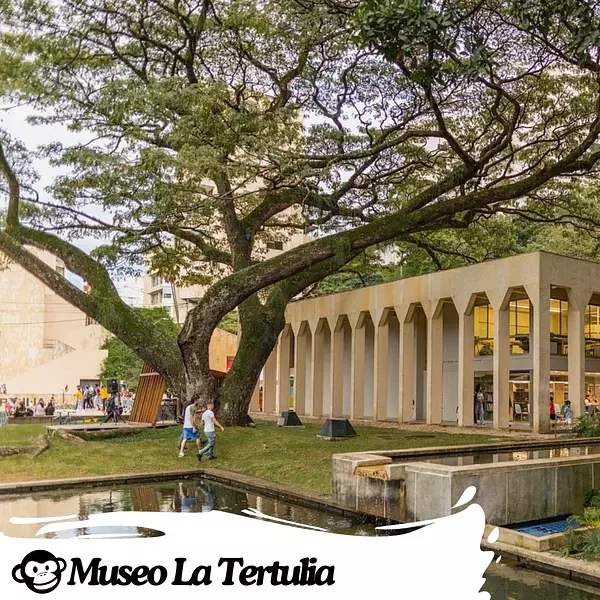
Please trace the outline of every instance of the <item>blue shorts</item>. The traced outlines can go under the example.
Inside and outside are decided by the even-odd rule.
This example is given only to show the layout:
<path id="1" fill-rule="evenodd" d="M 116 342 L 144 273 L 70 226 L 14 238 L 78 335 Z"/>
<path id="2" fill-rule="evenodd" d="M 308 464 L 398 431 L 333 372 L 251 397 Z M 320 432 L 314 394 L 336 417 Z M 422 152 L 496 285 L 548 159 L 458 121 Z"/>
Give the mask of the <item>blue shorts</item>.
<path id="1" fill-rule="evenodd" d="M 194 440 L 198 439 L 199 435 L 198 431 L 194 432 L 193 428 L 184 428 L 183 431 L 183 439 L 186 440 Z"/>

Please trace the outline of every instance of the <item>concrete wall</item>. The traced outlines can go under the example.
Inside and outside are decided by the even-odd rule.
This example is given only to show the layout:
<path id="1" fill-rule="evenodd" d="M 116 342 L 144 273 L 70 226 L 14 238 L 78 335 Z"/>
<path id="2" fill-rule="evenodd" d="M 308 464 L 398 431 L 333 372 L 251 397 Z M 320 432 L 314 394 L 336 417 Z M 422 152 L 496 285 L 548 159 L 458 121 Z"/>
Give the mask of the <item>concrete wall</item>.
<path id="1" fill-rule="evenodd" d="M 109 333 L 97 324 L 87 325 L 86 315 L 63 300 L 18 265 L 12 263 L 9 268 L 0 272 L 0 383 L 6 383 L 8 396 L 60 395 L 60 389 L 68 384 L 70 393 L 74 391 L 80 379 L 93 379 L 97 377 L 106 352 L 100 349 Z M 55 270 L 64 273 L 64 265 L 49 253 L 31 250 Z"/>
<path id="2" fill-rule="evenodd" d="M 442 417 L 445 422 L 458 421 L 458 402 L 456 391 L 458 388 L 458 328 L 459 326 L 458 315 L 453 305 L 446 304 L 443 308 L 443 372 L 442 413 Z"/>
<path id="3" fill-rule="evenodd" d="M 420 521 L 450 515 L 453 507 L 467 487 L 474 486 L 478 489 L 475 499 L 484 509 L 487 522 L 496 525 L 515 524 L 555 517 L 572 515 L 582 512 L 586 492 L 600 484 L 600 458 L 596 456 L 559 459 L 545 459 L 514 463 L 500 463 L 492 465 L 475 465 L 470 468 L 420 464 L 406 465 L 406 521 Z"/>
<path id="4" fill-rule="evenodd" d="M 600 455 L 583 455 L 560 458 L 540 458 L 536 451 L 553 447 L 552 439 L 545 442 L 530 442 L 476 445 L 453 448 L 425 448 L 394 451 L 350 453 L 334 455 L 332 462 L 332 494 L 335 502 L 374 515 L 408 522 L 425 521 L 453 514 L 453 507 L 467 488 L 473 486 L 477 489 L 475 500 L 484 509 L 487 522 L 499 526 L 578 514 L 582 511 L 586 492 L 600 486 Z M 434 456 L 461 454 L 489 452 L 489 463 L 474 465 L 471 456 L 458 457 L 459 467 L 422 462 Z M 515 451 L 532 449 L 532 460 L 501 463 L 492 453 L 508 452 L 507 447 Z M 579 446 L 581 440 L 565 440 L 564 446 Z"/>

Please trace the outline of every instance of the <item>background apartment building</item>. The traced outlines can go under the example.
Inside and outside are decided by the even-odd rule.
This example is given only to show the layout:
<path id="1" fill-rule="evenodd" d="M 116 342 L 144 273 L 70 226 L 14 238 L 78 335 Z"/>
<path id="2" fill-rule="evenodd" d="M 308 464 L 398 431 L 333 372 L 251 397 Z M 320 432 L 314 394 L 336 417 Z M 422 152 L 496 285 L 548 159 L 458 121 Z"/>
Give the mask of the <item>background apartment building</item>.
<path id="1" fill-rule="evenodd" d="M 146 269 L 143 279 L 143 306 L 148 308 L 161 307 L 179 324 L 183 324 L 188 313 L 199 301 L 204 295 L 208 286 L 201 285 L 177 286 L 150 272 Z M 274 257 L 312 239 L 303 233 L 296 233 L 291 235 L 287 241 L 275 241 L 266 243 L 263 256 L 265 260 Z"/>

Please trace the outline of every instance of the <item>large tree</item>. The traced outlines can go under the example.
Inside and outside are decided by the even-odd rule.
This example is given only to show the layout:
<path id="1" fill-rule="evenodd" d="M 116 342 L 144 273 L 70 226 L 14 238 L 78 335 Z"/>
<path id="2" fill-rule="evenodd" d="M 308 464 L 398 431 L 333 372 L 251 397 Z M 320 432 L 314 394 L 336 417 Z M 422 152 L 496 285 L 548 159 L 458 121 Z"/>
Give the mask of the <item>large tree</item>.
<path id="1" fill-rule="evenodd" d="M 84 143 L 68 146 L 59 139 L 43 150 L 52 163 L 66 168 L 47 196 L 36 193 L 27 169 L 27 152 L 5 136 L 0 161 L 8 199 L 6 221 L 0 232 L 0 249 L 67 300 L 94 318 L 165 376 L 180 393 L 203 401 L 219 398 L 224 422 L 242 424 L 256 380 L 282 329 L 286 304 L 303 290 L 336 271 L 376 244 L 393 240 L 420 244 L 430 233 L 450 228 L 467 229 L 480 214 L 509 209 L 554 217 L 572 209 L 567 196 L 577 180 L 594 169 L 600 153 L 595 145 L 600 133 L 600 70 L 598 60 L 598 8 L 595 2 L 579 0 L 450 0 L 444 3 L 422 0 L 369 0 L 359 3 L 304 0 L 63 0 L 16 1 L 2 8 L 6 18 L 0 34 L 0 91 L 11 101 L 30 104 L 39 124 L 63 124 L 88 136 Z M 180 284 L 203 282 L 210 287 L 188 316 L 178 338 L 163 335 L 143 314 L 124 305 L 115 288 L 113 277 L 139 269 L 144 256 L 154 271 Z M 236 361 L 219 391 L 209 371 L 208 348 L 213 329 L 237 306 L 242 333 Z M 91 283 L 93 292 L 85 294 L 53 271 L 28 250 L 33 246 L 57 254 L 70 270 Z M 316 239 L 265 261 L 264 243 L 311 225 Z M 102 244 L 91 255 L 77 248 L 77 238 L 95 235 Z"/>

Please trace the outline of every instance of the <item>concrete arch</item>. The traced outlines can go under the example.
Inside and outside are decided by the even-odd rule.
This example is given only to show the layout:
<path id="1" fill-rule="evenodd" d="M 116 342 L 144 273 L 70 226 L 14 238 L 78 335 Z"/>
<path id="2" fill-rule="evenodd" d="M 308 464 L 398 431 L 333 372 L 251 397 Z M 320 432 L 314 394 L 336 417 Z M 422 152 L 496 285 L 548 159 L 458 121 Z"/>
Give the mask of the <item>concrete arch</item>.
<path id="1" fill-rule="evenodd" d="M 312 402 L 312 333 L 308 321 L 302 321 L 296 329 L 295 334 L 294 373 L 294 410 L 301 415 L 311 414 Z"/>
<path id="2" fill-rule="evenodd" d="M 332 339 L 331 330 L 327 318 L 323 317 L 316 322 L 312 338 L 313 343 L 312 358 L 313 369 L 312 392 L 312 416 L 319 417 L 330 414 L 331 410 L 331 353 Z"/>

